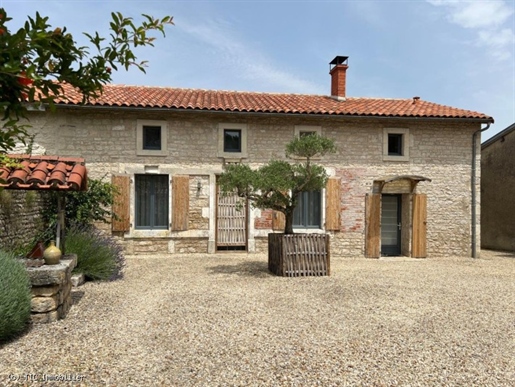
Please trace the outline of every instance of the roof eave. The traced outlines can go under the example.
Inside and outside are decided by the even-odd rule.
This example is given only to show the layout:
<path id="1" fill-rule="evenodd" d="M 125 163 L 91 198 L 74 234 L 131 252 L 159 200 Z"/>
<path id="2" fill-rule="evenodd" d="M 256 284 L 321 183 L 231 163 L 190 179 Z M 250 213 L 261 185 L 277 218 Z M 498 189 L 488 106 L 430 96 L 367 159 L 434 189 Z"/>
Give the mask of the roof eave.
<path id="1" fill-rule="evenodd" d="M 276 112 L 250 111 L 215 109 L 184 108 L 166 107 L 158 107 L 118 105 L 85 105 L 64 103 L 66 104 L 55 104 L 59 108 L 72 108 L 110 110 L 139 111 L 146 110 L 159 111 L 197 113 L 234 114 L 261 116 L 281 116 L 285 117 L 296 116 L 316 116 L 328 118 L 333 118 L 337 117 L 341 118 L 362 119 L 416 120 L 431 121 L 437 120 L 469 122 L 484 123 L 494 123 L 493 117 L 463 117 L 441 116 L 406 116 L 390 115 L 368 114 L 357 114 L 347 113 L 343 114 L 337 113 L 303 112 Z"/>

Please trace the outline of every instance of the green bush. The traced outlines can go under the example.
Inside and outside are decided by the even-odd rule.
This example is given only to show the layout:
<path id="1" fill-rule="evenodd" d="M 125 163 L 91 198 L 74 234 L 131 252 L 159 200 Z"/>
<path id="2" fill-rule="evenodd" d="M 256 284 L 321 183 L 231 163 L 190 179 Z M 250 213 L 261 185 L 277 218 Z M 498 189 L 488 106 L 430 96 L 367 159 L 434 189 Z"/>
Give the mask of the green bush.
<path id="1" fill-rule="evenodd" d="M 20 333 L 26 328 L 30 318 L 31 300 L 31 286 L 29 278 L 24 265 L 16 260 L 13 254 L 0 250 L 0 342 L 4 341 L 13 337 Z"/>
<path id="2" fill-rule="evenodd" d="M 77 265 L 73 272 L 83 273 L 87 279 L 94 280 L 114 280 L 122 277 L 122 271 L 124 264 L 124 258 L 121 248 L 112 237 L 108 236 L 91 226 L 75 226 L 68 230 L 66 237 L 66 254 L 73 253 L 77 255 Z"/>

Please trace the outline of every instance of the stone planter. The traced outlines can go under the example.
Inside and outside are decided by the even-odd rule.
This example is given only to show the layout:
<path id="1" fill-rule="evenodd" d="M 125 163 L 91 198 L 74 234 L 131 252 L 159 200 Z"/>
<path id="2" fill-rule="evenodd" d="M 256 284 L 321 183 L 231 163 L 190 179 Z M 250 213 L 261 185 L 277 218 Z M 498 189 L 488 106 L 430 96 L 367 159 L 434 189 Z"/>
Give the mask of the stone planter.
<path id="1" fill-rule="evenodd" d="M 268 266 L 270 271 L 279 276 L 295 277 L 300 276 L 326 276 L 330 275 L 330 238 L 328 234 L 293 234 L 289 235 L 274 233 L 268 234 Z"/>

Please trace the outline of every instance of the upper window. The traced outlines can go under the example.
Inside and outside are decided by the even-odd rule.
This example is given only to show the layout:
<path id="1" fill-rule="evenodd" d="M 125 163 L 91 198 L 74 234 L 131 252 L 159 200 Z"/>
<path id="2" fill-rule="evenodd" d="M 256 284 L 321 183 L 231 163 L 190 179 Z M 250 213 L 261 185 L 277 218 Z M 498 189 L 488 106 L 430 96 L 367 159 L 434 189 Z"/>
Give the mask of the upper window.
<path id="1" fill-rule="evenodd" d="M 135 229 L 167 229 L 169 222 L 169 175 L 148 175 L 135 175 Z"/>
<path id="2" fill-rule="evenodd" d="M 322 134 L 321 126 L 300 125 L 296 125 L 294 133 L 296 137 L 298 136 L 300 137 L 308 135 L 315 133 L 319 135 L 323 135 Z"/>
<path id="3" fill-rule="evenodd" d="M 247 124 L 219 123 L 218 146 L 218 150 L 217 155 L 226 159 L 239 159 L 248 157 L 247 146 Z"/>
<path id="4" fill-rule="evenodd" d="M 142 129 L 143 131 L 143 150 L 162 150 L 161 137 L 161 126 L 148 126 L 144 125 Z"/>
<path id="5" fill-rule="evenodd" d="M 384 128 L 383 131 L 383 161 L 409 161 L 409 129 L 391 128 Z"/>
<path id="6" fill-rule="evenodd" d="M 403 134 L 392 133 L 388 133 L 388 155 L 392 155 L 401 156 L 403 155 Z"/>
<path id="7" fill-rule="evenodd" d="M 156 156 L 164 156 L 168 155 L 167 144 L 167 130 L 166 121 L 142 120 L 137 120 L 137 155 Z"/>
<path id="8" fill-rule="evenodd" d="M 241 152 L 241 130 L 224 129 L 224 152 Z"/>
<path id="9" fill-rule="evenodd" d="M 293 227 L 314 228 L 321 228 L 322 204 L 322 198 L 321 191 L 310 191 L 308 192 L 303 192 L 298 195 L 297 201 L 297 205 L 294 211 Z"/>

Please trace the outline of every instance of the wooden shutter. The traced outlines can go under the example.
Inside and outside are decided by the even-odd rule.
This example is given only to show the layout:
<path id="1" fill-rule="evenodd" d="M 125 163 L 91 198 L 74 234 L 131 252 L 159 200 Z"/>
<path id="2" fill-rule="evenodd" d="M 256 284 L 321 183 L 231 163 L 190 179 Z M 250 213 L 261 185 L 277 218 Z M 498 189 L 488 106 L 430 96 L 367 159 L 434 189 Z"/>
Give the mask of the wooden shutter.
<path id="1" fill-rule="evenodd" d="M 423 194 L 413 194 L 413 218 L 412 241 L 412 257 L 419 258 L 425 258 L 427 255 L 427 250 L 426 246 L 427 242 L 427 195 Z"/>
<path id="2" fill-rule="evenodd" d="M 184 231 L 188 229 L 189 211 L 189 175 L 176 175 L 172 177 L 172 231 Z"/>
<path id="3" fill-rule="evenodd" d="M 381 204 L 381 194 L 366 194 L 365 215 L 365 256 L 371 258 L 380 258 L 380 246 L 381 242 L 380 235 L 380 226 Z"/>
<path id="4" fill-rule="evenodd" d="M 340 201 L 341 194 L 340 185 L 340 178 L 332 178 L 328 180 L 326 187 L 326 209 L 325 217 L 326 215 L 325 230 L 340 231 L 340 208 L 341 210 Z"/>
<path id="5" fill-rule="evenodd" d="M 112 231 L 121 232 L 126 232 L 130 230 L 130 180 L 129 176 L 123 175 L 117 175 L 119 176 L 112 175 L 112 183 L 116 188 L 118 192 L 115 197 L 112 207 L 112 212 L 116 215 L 117 219 L 113 216 L 112 223 Z"/>
<path id="6" fill-rule="evenodd" d="M 285 225 L 285 216 L 282 212 L 278 211 L 273 211 L 272 216 L 272 229 L 275 231 L 283 231 L 284 233 Z"/>

